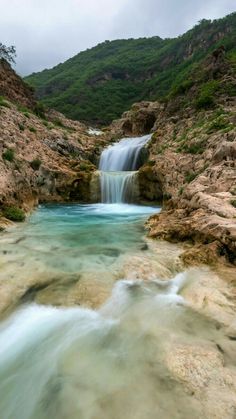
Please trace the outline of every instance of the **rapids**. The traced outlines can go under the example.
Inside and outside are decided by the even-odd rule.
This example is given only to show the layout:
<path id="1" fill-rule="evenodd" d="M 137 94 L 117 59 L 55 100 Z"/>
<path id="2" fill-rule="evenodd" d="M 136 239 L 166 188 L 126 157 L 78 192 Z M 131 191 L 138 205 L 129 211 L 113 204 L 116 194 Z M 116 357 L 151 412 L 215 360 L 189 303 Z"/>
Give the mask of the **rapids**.
<path id="1" fill-rule="evenodd" d="M 109 301 L 97 312 L 91 310 L 78 308 L 60 309 L 32 304 L 22 308 L 16 312 L 1 325 L 0 334 L 0 405 L 1 419 L 111 419 L 200 418 L 200 408 L 185 391 L 178 382 L 171 377 L 166 360 L 173 344 L 176 340 L 175 335 L 178 330 L 178 338 L 187 343 L 204 339 L 209 341 L 220 337 L 215 325 L 191 310 L 179 294 L 181 290 L 191 278 L 184 274 L 179 274 L 171 281 L 164 283 L 157 280 L 143 284 L 135 281 L 122 281 L 117 284 Z"/>

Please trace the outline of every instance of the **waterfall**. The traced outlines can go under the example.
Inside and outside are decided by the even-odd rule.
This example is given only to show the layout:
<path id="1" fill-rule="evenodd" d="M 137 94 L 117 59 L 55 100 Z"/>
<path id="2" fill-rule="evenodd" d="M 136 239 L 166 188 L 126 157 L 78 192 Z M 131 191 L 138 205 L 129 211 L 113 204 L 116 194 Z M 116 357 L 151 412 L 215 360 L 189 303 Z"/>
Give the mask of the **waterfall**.
<path id="1" fill-rule="evenodd" d="M 150 135 L 145 135 L 147 136 L 132 138 L 125 138 L 104 150 L 101 156 L 99 167 L 101 173 L 100 178 L 102 203 L 116 203 L 133 202 L 137 194 L 137 170 L 141 166 L 142 162 L 141 150 L 151 137 Z"/>
<path id="2" fill-rule="evenodd" d="M 101 181 L 102 189 L 101 187 L 102 197 L 102 203 L 113 203 L 132 202 L 136 195 L 136 189 L 137 191 L 135 180 L 137 172 L 135 171 L 133 172 L 101 172 Z"/>

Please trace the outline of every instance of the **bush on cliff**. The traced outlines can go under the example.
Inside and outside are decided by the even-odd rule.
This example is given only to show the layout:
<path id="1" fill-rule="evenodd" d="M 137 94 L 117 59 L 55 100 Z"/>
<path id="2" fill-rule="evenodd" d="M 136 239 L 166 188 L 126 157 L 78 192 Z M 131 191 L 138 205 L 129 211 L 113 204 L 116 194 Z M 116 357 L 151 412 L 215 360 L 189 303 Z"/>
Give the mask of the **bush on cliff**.
<path id="1" fill-rule="evenodd" d="M 0 96 L 0 107 L 3 107 L 10 108 L 10 104 L 7 102 L 5 100 L 3 96 Z"/>
<path id="2" fill-rule="evenodd" d="M 32 169 L 36 171 L 39 170 L 40 167 L 42 163 L 43 162 L 39 159 L 34 159 L 34 160 L 30 162 L 30 167 L 31 165 Z"/>
<path id="3" fill-rule="evenodd" d="M 5 207 L 3 210 L 3 215 L 8 219 L 12 221 L 21 222 L 25 220 L 25 214 L 23 210 L 17 207 L 13 206 L 8 206 L 10 207 Z"/>
<path id="4" fill-rule="evenodd" d="M 195 103 L 197 109 L 206 109 L 211 107 L 214 106 L 215 102 L 215 94 L 219 88 L 219 82 L 216 80 L 211 80 L 203 85 L 201 88 L 198 96 Z"/>
<path id="5" fill-rule="evenodd" d="M 14 150 L 10 149 L 8 149 L 2 153 L 2 155 L 3 159 L 8 161 L 11 162 L 14 160 L 14 156 L 15 156 Z"/>

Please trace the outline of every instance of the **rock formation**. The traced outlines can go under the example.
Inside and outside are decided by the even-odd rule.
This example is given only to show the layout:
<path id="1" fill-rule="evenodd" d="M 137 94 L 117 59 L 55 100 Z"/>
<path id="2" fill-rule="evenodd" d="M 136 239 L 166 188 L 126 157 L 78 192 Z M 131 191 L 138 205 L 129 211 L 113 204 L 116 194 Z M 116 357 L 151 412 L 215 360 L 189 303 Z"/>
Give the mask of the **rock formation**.
<path id="1" fill-rule="evenodd" d="M 0 66 L 0 177 L 0 208 L 4 215 L 4 208 L 14 205 L 28 211 L 39 202 L 75 200 L 90 201 L 89 186 L 90 180 L 95 167 L 90 161 L 95 162 L 99 155 L 99 149 L 105 145 L 103 137 L 89 134 L 88 127 L 78 122 L 68 120 L 58 112 L 41 110 L 41 116 L 37 115 L 39 107 L 33 97 L 31 89 L 22 81 L 5 61 L 1 61 Z M 1 226 L 6 222 L 1 217 Z"/>
<path id="2" fill-rule="evenodd" d="M 36 101 L 34 95 L 33 89 L 20 78 L 11 67 L 9 63 L 5 59 L 0 59 L 0 95 L 3 96 L 9 100 L 18 103 L 18 105 L 24 106 L 33 110 L 36 106 Z"/>
<path id="3" fill-rule="evenodd" d="M 227 91 L 233 92 L 236 84 L 233 68 L 221 52 L 216 59 L 214 54 L 208 58 L 202 67 L 193 73 L 193 79 L 189 83 L 189 90 L 183 94 L 172 95 L 166 103 L 148 102 L 143 102 L 133 105 L 130 111 L 125 113 L 120 120 L 114 121 L 110 128 L 110 134 L 112 138 L 122 135 L 142 135 L 150 128 L 153 133 L 149 146 L 149 160 L 139 171 L 141 199 L 152 201 L 157 200 L 162 201 L 164 207 L 161 213 L 152 217 L 148 224 L 150 237 L 176 241 L 186 241 L 198 245 L 196 255 L 187 252 L 185 261 L 190 263 L 195 259 L 199 262 L 211 262 L 221 256 L 225 256 L 231 262 L 235 261 L 236 255 L 236 123 L 235 112 L 236 106 L 235 97 Z M 212 105 L 198 108 L 199 98 L 204 90 L 214 85 L 218 86 Z"/>

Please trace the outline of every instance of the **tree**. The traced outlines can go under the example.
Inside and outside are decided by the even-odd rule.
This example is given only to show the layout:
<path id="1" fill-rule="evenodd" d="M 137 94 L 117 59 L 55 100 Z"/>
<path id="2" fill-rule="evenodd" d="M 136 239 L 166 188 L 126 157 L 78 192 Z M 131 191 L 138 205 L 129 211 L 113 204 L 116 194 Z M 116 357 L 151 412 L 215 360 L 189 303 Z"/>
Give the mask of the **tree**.
<path id="1" fill-rule="evenodd" d="M 0 44 L 0 59 L 4 59 L 10 63 L 15 63 L 16 52 L 16 48 L 14 46 L 10 46 L 8 47 L 1 43 Z"/>

